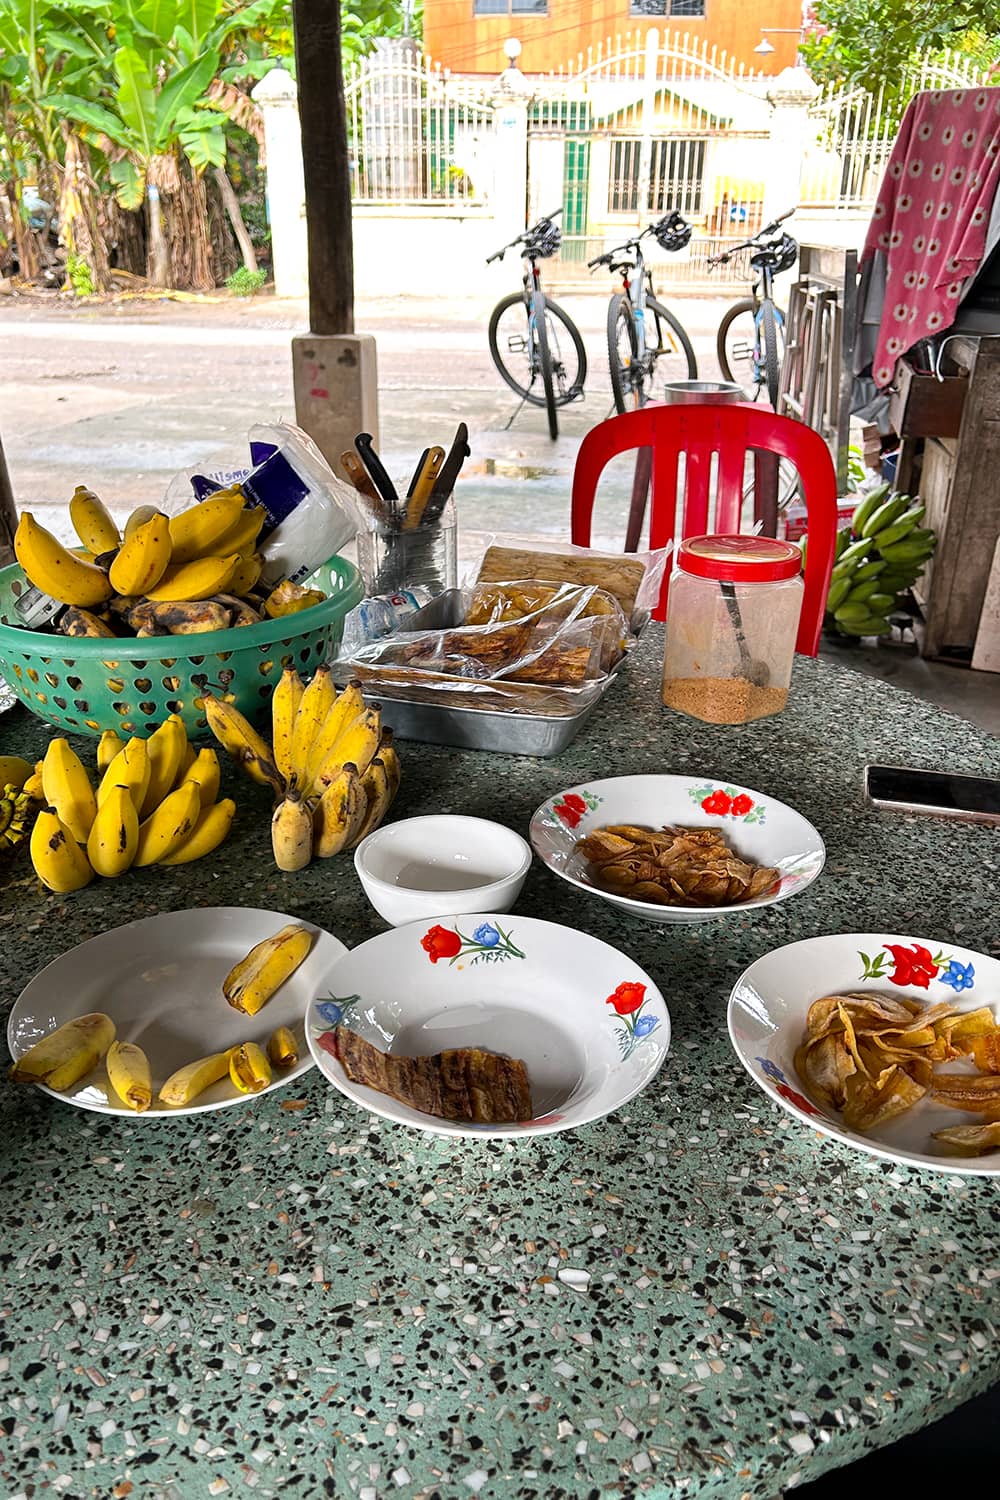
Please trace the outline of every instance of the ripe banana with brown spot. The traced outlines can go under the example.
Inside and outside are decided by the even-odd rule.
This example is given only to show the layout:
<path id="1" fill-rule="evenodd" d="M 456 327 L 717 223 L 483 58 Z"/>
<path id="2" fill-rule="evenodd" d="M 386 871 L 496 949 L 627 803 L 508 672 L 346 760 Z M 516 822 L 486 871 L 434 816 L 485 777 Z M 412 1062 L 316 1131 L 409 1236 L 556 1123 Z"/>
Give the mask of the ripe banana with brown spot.
<path id="1" fill-rule="evenodd" d="M 313 849 L 318 858 L 332 857 L 341 851 L 359 831 L 367 813 L 367 798 L 356 767 L 348 763 L 324 790 L 313 812 Z"/>
<path id="2" fill-rule="evenodd" d="M 115 878 L 128 871 L 136 857 L 139 840 L 139 820 L 128 786 L 113 787 L 97 811 L 87 842 L 87 858 L 95 873 L 106 878 Z"/>
<path id="3" fill-rule="evenodd" d="M 96 762 L 98 771 L 103 775 L 107 770 L 115 756 L 124 748 L 125 743 L 114 730 L 107 730 L 101 735 L 96 752 Z"/>
<path id="4" fill-rule="evenodd" d="M 228 835 L 236 810 L 236 803 L 228 797 L 203 810 L 192 831 L 179 846 L 158 861 L 161 865 L 174 866 L 194 861 L 212 853 Z"/>
<path id="5" fill-rule="evenodd" d="M 267 1056 L 261 1047 L 256 1042 L 246 1042 L 232 1049 L 229 1056 L 229 1072 L 232 1083 L 243 1093 L 257 1093 L 269 1086 L 272 1080 L 272 1070 Z"/>
<path id="6" fill-rule="evenodd" d="M 137 850 L 134 862 L 137 867 L 144 867 L 159 862 L 178 848 L 195 827 L 201 815 L 199 788 L 193 782 L 185 782 L 180 788 L 169 793 L 145 821 L 140 824 Z"/>
<path id="7" fill-rule="evenodd" d="M 378 753 L 383 762 L 387 775 L 393 800 L 398 792 L 401 781 L 401 762 L 395 747 L 392 728 L 383 728 Z"/>
<path id="8" fill-rule="evenodd" d="M 313 786 L 318 793 L 336 776 L 343 765 L 349 762 L 357 766 L 359 774 L 363 776 L 376 754 L 381 738 L 381 714 L 379 705 L 373 704 L 363 710 L 340 735 L 317 774 Z"/>
<path id="9" fill-rule="evenodd" d="M 266 512 L 264 506 L 254 506 L 243 510 L 229 529 L 219 537 L 213 550 L 223 554 L 237 552 L 245 556 L 253 555 L 257 539 L 266 518 Z"/>
<path id="10" fill-rule="evenodd" d="M 320 771 L 343 732 L 365 709 L 361 682 L 357 679 L 351 679 L 337 696 L 313 743 L 306 770 L 305 789 L 309 792 L 313 789 Z"/>
<path id="11" fill-rule="evenodd" d="M 299 1055 L 298 1045 L 292 1032 L 288 1027 L 279 1026 L 272 1034 L 268 1041 L 267 1048 L 268 1059 L 274 1067 L 283 1070 L 291 1069 L 297 1063 Z"/>
<path id="12" fill-rule="evenodd" d="M 95 794 L 85 767 L 64 737 L 57 737 L 50 740 L 43 762 L 42 779 L 45 800 L 69 829 L 77 843 L 86 844 L 97 810 Z"/>
<path id="13" fill-rule="evenodd" d="M 201 804 L 203 809 L 213 806 L 218 794 L 220 782 L 220 765 L 217 753 L 209 746 L 195 753 L 191 751 L 194 756 L 193 761 L 184 768 L 178 779 L 178 783 L 190 780 L 198 786 Z"/>
<path id="14" fill-rule="evenodd" d="M 280 798 L 284 792 L 284 783 L 274 762 L 270 747 L 239 710 L 206 691 L 202 695 L 204 710 L 211 731 L 249 777 L 259 784 L 267 786 Z"/>
<path id="15" fill-rule="evenodd" d="M 114 787 L 122 784 L 129 788 L 137 813 L 142 808 L 148 787 L 151 773 L 146 740 L 133 736 L 109 764 L 97 791 L 96 798 L 98 809 Z"/>
<path id="16" fill-rule="evenodd" d="M 29 847 L 33 866 L 38 877 L 49 890 L 62 894 L 82 889 L 93 879 L 94 873 L 85 852 L 76 841 L 72 833 L 52 810 L 45 808 L 38 813 L 32 829 Z"/>
<path id="17" fill-rule="evenodd" d="M 18 563 L 31 582 L 43 592 L 65 604 L 93 608 L 110 600 L 113 590 L 107 573 L 96 565 L 77 556 L 36 520 L 30 512 L 24 511 L 21 516 L 14 538 L 14 548 Z"/>
<path id="18" fill-rule="evenodd" d="M 70 520 L 83 547 L 95 558 L 118 549 L 122 543 L 117 526 L 103 503 L 95 493 L 82 485 L 77 485 L 69 504 Z"/>
<path id="19" fill-rule="evenodd" d="M 171 546 L 168 519 L 158 511 L 149 521 L 135 529 L 123 542 L 109 570 L 110 582 L 115 592 L 124 596 L 139 596 L 147 594 L 163 577 L 171 562 Z"/>
<path id="20" fill-rule="evenodd" d="M 255 945 L 246 956 L 234 966 L 223 982 L 223 992 L 229 1004 L 247 1015 L 256 1015 L 265 1004 L 306 958 L 313 944 L 313 934 L 299 924 L 292 923 Z"/>
<path id="21" fill-rule="evenodd" d="M 366 811 L 360 826 L 349 846 L 354 848 L 381 824 L 393 800 L 393 794 L 384 763 L 380 756 L 375 756 L 362 778 L 362 784 L 366 799 Z"/>
<path id="22" fill-rule="evenodd" d="M 186 1064 L 170 1076 L 159 1090 L 158 1098 L 162 1103 L 176 1107 L 188 1105 L 211 1085 L 229 1075 L 229 1049 Z"/>
<path id="23" fill-rule="evenodd" d="M 141 819 L 147 819 L 175 786 L 188 745 L 187 733 L 182 719 L 173 713 L 156 729 L 146 742 L 150 768 L 149 782 L 139 813 Z"/>
<path id="24" fill-rule="evenodd" d="M 287 789 L 283 799 L 274 810 L 271 823 L 272 852 L 278 868 L 287 872 L 294 872 L 306 867 L 311 860 L 313 849 L 313 819 L 310 810 L 294 782 Z"/>
<path id="25" fill-rule="evenodd" d="M 336 691 L 329 668 L 324 664 L 317 668 L 312 678 L 304 688 L 293 728 L 290 760 L 292 772 L 301 791 L 307 795 L 309 790 L 308 769 L 313 746 L 328 715 L 334 706 Z"/>
<path id="26" fill-rule="evenodd" d="M 127 519 L 123 531 L 123 535 L 126 540 L 140 527 L 144 525 L 154 517 L 160 513 L 157 507 L 150 505 L 145 505 L 136 508 Z"/>
<path id="27" fill-rule="evenodd" d="M 169 520 L 169 528 L 174 563 L 186 564 L 220 553 L 220 542 L 242 517 L 246 498 L 237 486 L 214 493 Z M 228 553 L 238 552 L 238 548 L 231 545 L 226 548 Z"/>
<path id="28" fill-rule="evenodd" d="M 114 1022 L 105 1013 L 89 1013 L 66 1022 L 43 1037 L 14 1062 L 10 1070 L 10 1078 L 16 1082 L 42 1084 L 57 1091 L 68 1090 L 95 1067 L 114 1042 L 116 1030 Z"/>
<path id="29" fill-rule="evenodd" d="M 76 606 L 69 606 L 63 611 L 58 623 L 59 632 L 70 638 L 113 638 L 116 633 L 93 613 Z"/>
<path id="30" fill-rule="evenodd" d="M 144 600 L 129 611 L 128 622 L 138 632 L 144 630 L 153 634 L 190 635 L 229 628 L 232 612 L 220 602 L 213 600 L 184 601 L 161 603 Z"/>
<path id="31" fill-rule="evenodd" d="M 304 685 L 297 670 L 290 665 L 285 667 L 272 696 L 271 708 L 272 726 L 272 748 L 274 761 L 281 776 L 287 785 L 293 773 L 292 744 L 296 718 L 303 694 Z"/>
<path id="32" fill-rule="evenodd" d="M 143 1112 L 149 1108 L 152 1101 L 152 1090 L 150 1066 L 145 1053 L 136 1044 L 119 1042 L 115 1039 L 108 1050 L 106 1064 L 109 1080 L 114 1091 L 127 1107 L 137 1112 Z"/>

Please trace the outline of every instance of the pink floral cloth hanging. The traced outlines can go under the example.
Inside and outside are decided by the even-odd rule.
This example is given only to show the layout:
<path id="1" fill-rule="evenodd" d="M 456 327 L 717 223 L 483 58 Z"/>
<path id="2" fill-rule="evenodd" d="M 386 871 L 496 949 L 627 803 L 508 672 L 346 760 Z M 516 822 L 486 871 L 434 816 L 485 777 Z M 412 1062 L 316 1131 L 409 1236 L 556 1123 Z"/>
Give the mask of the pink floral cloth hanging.
<path id="1" fill-rule="evenodd" d="M 967 279 L 978 271 L 984 257 L 990 216 L 1000 177 L 1000 87 L 921 92 L 908 105 L 882 182 L 862 256 L 862 267 L 880 250 L 886 261 L 885 298 L 872 367 L 875 385 L 886 386 L 892 378 L 897 359 L 922 338 L 938 334 L 954 322 Z"/>

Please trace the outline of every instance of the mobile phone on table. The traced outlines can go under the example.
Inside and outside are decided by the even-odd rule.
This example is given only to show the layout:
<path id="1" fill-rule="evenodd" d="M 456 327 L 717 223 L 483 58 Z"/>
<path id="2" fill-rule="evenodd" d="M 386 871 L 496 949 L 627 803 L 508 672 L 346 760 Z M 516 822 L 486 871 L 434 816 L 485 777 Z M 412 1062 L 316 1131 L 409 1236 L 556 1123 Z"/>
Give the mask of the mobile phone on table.
<path id="1" fill-rule="evenodd" d="M 971 822 L 1000 824 L 1000 780 L 914 768 L 871 764 L 865 767 L 865 800 L 878 809 L 926 814 Z"/>

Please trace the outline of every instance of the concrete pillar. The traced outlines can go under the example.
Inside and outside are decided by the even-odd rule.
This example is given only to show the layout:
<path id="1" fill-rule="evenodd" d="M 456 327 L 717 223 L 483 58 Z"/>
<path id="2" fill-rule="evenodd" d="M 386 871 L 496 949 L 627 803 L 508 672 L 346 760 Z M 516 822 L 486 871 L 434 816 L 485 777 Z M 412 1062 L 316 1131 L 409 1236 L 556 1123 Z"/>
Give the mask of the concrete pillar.
<path id="1" fill-rule="evenodd" d="M 292 338 L 292 358 L 296 421 L 313 439 L 334 471 L 346 479 L 340 464 L 340 455 L 352 446 L 359 431 L 372 433 L 378 446 L 379 430 L 376 344 L 373 335 L 324 335 L 304 334 Z"/>
<path id="2" fill-rule="evenodd" d="M 266 191 L 276 294 L 281 297 L 304 298 L 308 296 L 308 259 L 302 150 L 296 87 L 295 81 L 284 68 L 275 65 L 252 90 L 252 96 L 262 109 L 266 155 Z"/>
<path id="3" fill-rule="evenodd" d="M 512 66 L 499 77 L 493 98 L 495 143 L 493 190 L 491 196 L 491 209 L 500 234 L 513 236 L 525 227 L 527 200 L 527 122 L 526 81 L 518 69 Z M 555 205 L 547 205 L 542 211 L 550 213 Z"/>
<path id="4" fill-rule="evenodd" d="M 801 177 L 810 133 L 809 110 L 821 90 L 803 67 L 789 67 L 776 77 L 767 94 L 771 109 L 770 132 L 766 162 L 763 214 L 766 223 L 797 205 L 799 201 Z"/>

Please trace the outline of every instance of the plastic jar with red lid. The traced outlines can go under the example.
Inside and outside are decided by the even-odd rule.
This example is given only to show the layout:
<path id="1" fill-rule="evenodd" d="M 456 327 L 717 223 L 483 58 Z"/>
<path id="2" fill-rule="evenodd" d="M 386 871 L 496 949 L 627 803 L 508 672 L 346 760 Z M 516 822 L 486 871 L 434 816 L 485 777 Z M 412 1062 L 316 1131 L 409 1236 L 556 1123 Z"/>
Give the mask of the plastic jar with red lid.
<path id="1" fill-rule="evenodd" d="M 686 539 L 678 548 L 668 598 L 662 694 L 664 705 L 711 723 L 738 724 L 783 711 L 787 700 L 803 591 L 800 549 L 792 543 L 751 535 L 718 535 Z"/>

